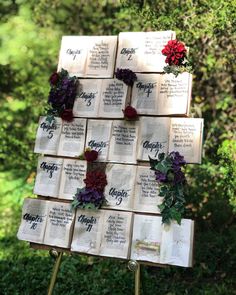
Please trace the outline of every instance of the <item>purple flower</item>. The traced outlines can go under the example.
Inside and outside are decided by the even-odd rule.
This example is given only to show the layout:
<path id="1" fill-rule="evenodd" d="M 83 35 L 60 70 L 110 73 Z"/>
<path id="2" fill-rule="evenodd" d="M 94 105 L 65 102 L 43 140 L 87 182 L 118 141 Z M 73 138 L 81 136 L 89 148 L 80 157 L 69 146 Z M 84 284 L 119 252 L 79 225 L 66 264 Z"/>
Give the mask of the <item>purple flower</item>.
<path id="1" fill-rule="evenodd" d="M 136 74 L 132 71 L 128 69 L 120 69 L 118 67 L 115 73 L 115 77 L 119 80 L 123 81 L 126 85 L 131 86 L 133 85 L 134 81 L 138 80 L 137 79 L 137 78 Z"/>
<path id="2" fill-rule="evenodd" d="M 85 204 L 91 203 L 95 205 L 97 207 L 99 207 L 102 203 L 104 199 L 104 194 L 96 190 L 89 188 L 85 188 L 75 195 L 75 196 L 77 200 L 80 204 L 80 205 Z"/>
<path id="3" fill-rule="evenodd" d="M 177 184 L 183 183 L 182 184 L 186 181 L 184 173 L 180 170 L 182 169 L 179 169 L 178 171 L 174 173 L 174 182 L 175 186 Z"/>
<path id="4" fill-rule="evenodd" d="M 157 170 L 156 172 L 155 170 L 156 179 L 158 182 L 163 183 L 167 182 L 168 178 L 167 180 L 167 175 Z"/>
<path id="5" fill-rule="evenodd" d="M 182 166 L 186 164 L 186 161 L 184 160 L 184 156 L 182 156 L 178 153 L 180 152 L 171 152 L 169 155 L 172 161 L 173 165 L 178 166 Z"/>

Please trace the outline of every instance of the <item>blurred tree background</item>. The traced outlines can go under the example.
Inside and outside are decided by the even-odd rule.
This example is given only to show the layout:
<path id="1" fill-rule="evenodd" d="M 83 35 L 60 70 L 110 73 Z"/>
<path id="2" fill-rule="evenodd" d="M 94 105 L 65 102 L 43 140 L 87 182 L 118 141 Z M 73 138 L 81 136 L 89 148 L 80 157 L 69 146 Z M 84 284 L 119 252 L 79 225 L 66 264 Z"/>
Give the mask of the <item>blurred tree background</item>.
<path id="1" fill-rule="evenodd" d="M 117 34 L 121 31 L 139 31 L 172 30 L 176 31 L 178 39 L 185 42 L 190 48 L 190 57 L 194 67 L 192 99 L 192 116 L 205 118 L 204 143 L 204 156 L 202 165 L 188 165 L 187 217 L 196 219 L 195 250 L 195 264 L 193 269 L 143 267 L 142 280 L 142 295 L 155 294 L 177 295 L 188 294 L 236 294 L 235 278 L 236 246 L 235 216 L 236 208 L 235 190 L 236 184 L 236 143 L 235 139 L 236 105 L 236 65 L 235 61 L 236 49 L 236 0 L 165 0 L 161 1 L 153 0 L 96 0 L 5 0 L 0 2 L 0 16 L 1 20 L 0 33 L 0 105 L 1 109 L 0 122 L 0 164 L 0 215 L 1 219 L 0 238 L 0 272 L 0 294 L 9 295 L 45 294 L 51 272 L 53 262 L 44 251 L 35 252 L 28 249 L 27 243 L 17 241 L 16 234 L 19 224 L 23 198 L 32 194 L 37 158 L 33 153 L 33 149 L 38 119 L 46 105 L 49 88 L 48 77 L 56 69 L 61 35 L 88 35 Z M 54 294 L 115 294 L 133 294 L 133 276 L 126 268 L 126 263 L 112 260 L 90 259 L 78 256 L 64 257 Z"/>

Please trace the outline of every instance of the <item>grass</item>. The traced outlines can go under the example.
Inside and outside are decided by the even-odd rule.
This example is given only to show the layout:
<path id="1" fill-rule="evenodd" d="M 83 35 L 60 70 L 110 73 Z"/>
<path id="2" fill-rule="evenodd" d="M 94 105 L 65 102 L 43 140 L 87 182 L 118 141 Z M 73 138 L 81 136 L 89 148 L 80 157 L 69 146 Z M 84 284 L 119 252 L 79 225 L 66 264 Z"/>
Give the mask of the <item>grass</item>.
<path id="1" fill-rule="evenodd" d="M 32 196 L 34 174 L 27 176 L 22 172 L 13 171 L 5 173 L 0 173 L 0 216 L 1 220 L 0 235 L 0 294 L 7 295 L 39 295 L 46 294 L 54 262 L 47 251 L 31 250 L 27 242 L 18 241 L 16 236 L 21 216 L 21 208 L 24 197 Z M 235 227 L 231 227 L 221 232 L 216 230 L 197 228 L 195 248 L 195 265 L 193 269 L 174 267 L 161 268 L 146 266 L 142 266 L 142 295 L 164 294 L 169 295 L 213 295 L 217 294 L 224 295 L 236 294 L 235 281 L 235 250 L 236 246 Z M 62 261 L 55 288 L 54 295 L 104 295 L 108 294 L 119 295 L 128 295 L 134 293 L 134 274 L 127 269 L 127 262 L 111 259 L 92 258 L 81 255 L 64 255 Z"/>

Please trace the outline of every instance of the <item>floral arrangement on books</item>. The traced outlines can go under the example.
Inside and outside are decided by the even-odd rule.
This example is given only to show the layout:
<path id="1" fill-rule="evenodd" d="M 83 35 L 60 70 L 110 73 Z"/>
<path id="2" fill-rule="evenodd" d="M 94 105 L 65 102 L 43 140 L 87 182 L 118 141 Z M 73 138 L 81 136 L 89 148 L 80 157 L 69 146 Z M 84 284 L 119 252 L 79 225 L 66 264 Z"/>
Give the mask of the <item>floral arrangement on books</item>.
<path id="1" fill-rule="evenodd" d="M 94 150 L 93 150 L 89 147 L 88 146 L 85 150 L 79 157 L 80 160 L 86 160 L 88 162 L 93 162 L 97 160 L 99 154 L 98 151 Z"/>
<path id="2" fill-rule="evenodd" d="M 59 72 L 55 72 L 50 76 L 49 80 L 51 88 L 49 93 L 48 102 L 50 107 L 47 111 L 48 117 L 48 121 L 52 121 L 55 116 L 59 116 L 64 120 L 70 122 L 73 120 L 73 113 L 72 111 L 76 94 L 77 89 L 78 81 L 76 77 L 70 77 L 66 70 L 63 69 Z"/>
<path id="3" fill-rule="evenodd" d="M 123 81 L 126 85 L 131 86 L 133 86 L 133 83 L 137 80 L 137 76 L 136 75 L 132 70 L 128 69 L 120 69 L 118 67 L 115 73 L 115 77 L 119 80 Z"/>
<path id="4" fill-rule="evenodd" d="M 162 222 L 169 225 L 172 220 L 176 220 L 178 224 L 180 224 L 185 208 L 184 186 L 186 182 L 185 175 L 182 170 L 186 163 L 183 156 L 180 155 L 179 152 L 172 152 L 168 154 L 162 153 L 158 154 L 158 159 L 153 159 L 149 157 L 150 161 L 151 170 L 154 170 L 155 172 L 156 179 L 159 184 L 160 189 L 159 196 L 163 197 L 163 202 L 158 206 L 162 215 Z"/>
<path id="5" fill-rule="evenodd" d="M 91 209 L 96 209 L 100 208 L 102 204 L 106 203 L 106 200 L 104 195 L 104 191 L 105 187 L 107 184 L 107 180 L 106 175 L 104 172 L 100 171 L 89 171 L 91 172 L 87 172 L 86 177 L 84 180 L 85 184 L 85 187 L 81 189 L 77 189 L 77 193 L 75 194 L 74 199 L 72 202 L 72 207 L 74 208 Z"/>
<path id="6" fill-rule="evenodd" d="M 125 120 L 136 120 L 138 118 L 138 114 L 135 108 L 129 105 L 123 110 L 121 111 L 123 111 Z"/>
<path id="7" fill-rule="evenodd" d="M 186 71 L 191 73 L 192 71 L 192 67 L 189 61 L 188 60 L 187 54 L 187 50 L 184 44 L 185 43 L 183 43 L 176 39 L 177 40 L 172 40 L 168 41 L 168 42 L 162 50 L 162 54 L 166 56 L 166 57 L 165 61 L 168 65 L 163 68 L 165 69 L 163 69 L 165 73 L 172 73 L 177 77 L 179 73 L 186 72 Z"/>

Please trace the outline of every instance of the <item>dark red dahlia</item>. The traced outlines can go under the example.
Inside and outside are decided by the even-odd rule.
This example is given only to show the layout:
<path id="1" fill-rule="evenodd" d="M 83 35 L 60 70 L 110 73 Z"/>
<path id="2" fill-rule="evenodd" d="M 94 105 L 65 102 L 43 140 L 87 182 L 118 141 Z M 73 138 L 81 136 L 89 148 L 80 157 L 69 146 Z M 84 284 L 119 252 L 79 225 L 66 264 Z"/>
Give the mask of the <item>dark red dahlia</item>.
<path id="1" fill-rule="evenodd" d="M 184 60 L 186 56 L 187 51 L 184 44 L 176 39 L 177 40 L 171 40 L 167 43 L 162 51 L 162 54 L 166 56 L 166 58 L 165 62 L 169 64 L 170 66 L 173 65 L 178 65 L 178 66 L 182 65 Z"/>
<path id="2" fill-rule="evenodd" d="M 106 174 L 104 172 L 98 171 L 90 171 L 92 172 L 87 172 L 86 177 L 86 179 L 84 179 L 85 185 L 86 183 L 86 188 L 90 188 L 96 190 L 100 192 L 103 192 L 105 187 L 107 184 Z"/>
<path id="3" fill-rule="evenodd" d="M 96 160 L 97 160 L 98 156 L 98 152 L 95 150 L 88 150 L 84 152 L 84 156 L 85 158 L 88 162 L 92 162 Z"/>
<path id="4" fill-rule="evenodd" d="M 63 111 L 61 115 L 61 118 L 66 121 L 68 122 L 72 122 L 73 120 L 73 114 L 72 109 L 67 109 L 63 110 Z"/>
<path id="5" fill-rule="evenodd" d="M 136 109 L 131 106 L 128 106 L 124 109 L 126 110 L 122 110 L 124 114 L 125 118 L 129 119 L 130 120 L 135 120 L 138 116 Z"/>

